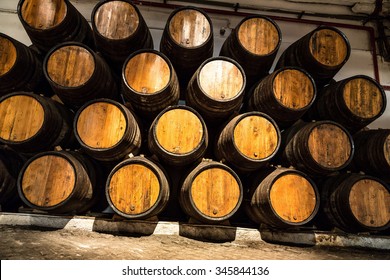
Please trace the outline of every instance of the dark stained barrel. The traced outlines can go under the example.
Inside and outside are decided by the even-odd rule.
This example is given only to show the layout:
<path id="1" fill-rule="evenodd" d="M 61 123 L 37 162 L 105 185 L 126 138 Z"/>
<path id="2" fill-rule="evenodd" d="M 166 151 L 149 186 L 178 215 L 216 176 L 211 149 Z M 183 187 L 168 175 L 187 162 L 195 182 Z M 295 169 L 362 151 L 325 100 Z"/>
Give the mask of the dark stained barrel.
<path id="1" fill-rule="evenodd" d="M 167 57 L 160 52 L 152 50 L 141 50 L 130 55 L 124 64 L 122 75 L 122 92 L 126 100 L 129 101 L 132 107 L 137 114 L 148 119 L 153 119 L 164 109 L 169 106 L 178 104 L 180 93 L 179 82 L 175 71 L 171 63 Z"/>
<path id="2" fill-rule="evenodd" d="M 300 68 L 294 67 L 286 67 L 277 70 L 260 81 L 255 87 L 249 98 L 248 106 L 249 110 L 254 110 L 264 112 L 273 118 L 281 128 L 290 126 L 303 116 L 306 111 L 311 107 L 316 97 L 316 86 L 314 81 L 306 71 Z"/>
<path id="3" fill-rule="evenodd" d="M 320 204 L 320 194 L 315 183 L 309 176 L 302 172 L 291 168 L 276 168 L 272 167 L 261 171 L 252 176 L 245 195 L 244 208 L 250 219 L 257 223 L 261 223 L 278 228 L 285 228 L 304 225 L 312 221 L 318 212 Z"/>
<path id="4" fill-rule="evenodd" d="M 74 122 L 74 130 L 76 138 L 85 152 L 92 157 L 100 161 L 107 162 L 113 162 L 121 160 L 131 153 L 137 155 L 140 149 L 141 143 L 141 133 L 137 121 L 131 111 L 123 105 L 115 101 L 107 99 L 97 99 L 87 103 L 77 111 Z"/>
<path id="5" fill-rule="evenodd" d="M 220 55 L 230 57 L 239 63 L 243 68 L 247 77 L 248 82 L 247 83 L 248 88 L 266 76 L 271 68 L 282 41 L 282 35 L 279 27 L 273 20 L 267 17 L 257 15 L 246 17 L 238 24 L 225 41 L 220 51 Z"/>
<path id="6" fill-rule="evenodd" d="M 75 7 L 67 0 L 20 0 L 17 9 L 18 15 L 21 22 L 30 39 L 37 48 L 43 53 L 47 53 L 51 48 L 60 43 L 68 41 L 74 41 L 82 43 L 94 48 L 94 40 L 92 30 L 87 21 Z"/>
<path id="7" fill-rule="evenodd" d="M 277 62 L 276 69 L 288 66 L 296 66 L 305 69 L 313 78 L 316 82 L 318 89 L 329 83 L 332 79 L 349 59 L 351 48 L 347 37 L 339 29 L 329 26 L 320 26 L 304 36 L 289 46 L 283 53 Z"/>
<path id="8" fill-rule="evenodd" d="M 234 215 L 242 203 L 243 195 L 243 187 L 240 179 L 232 169 L 221 163 L 204 159 L 200 164 L 195 167 L 191 171 L 186 177 L 181 187 L 179 199 L 180 205 L 187 215 L 199 221 L 210 224 L 215 223 L 219 223 L 227 220 Z"/>
<path id="9" fill-rule="evenodd" d="M 170 186 L 164 170 L 158 165 L 149 159 L 141 156 L 137 156 L 126 160 L 114 167 L 108 178 L 106 186 L 106 196 L 110 206 L 117 214 L 130 219 L 145 219 L 159 214 L 165 207 L 169 199 L 170 191 Z"/>
<path id="10" fill-rule="evenodd" d="M 129 1 L 125 0 L 105 0 L 97 3 L 92 12 L 91 19 L 97 50 L 101 52 L 111 66 L 120 72 L 127 57 L 134 52 L 143 49 L 153 49 L 153 39 L 144 19 L 137 7 Z"/>
<path id="11" fill-rule="evenodd" d="M 0 100 L 0 143 L 8 145 L 19 152 L 28 153 L 34 153 L 52 149 L 56 146 L 60 146 L 64 148 L 74 147 L 74 138 L 72 126 L 73 117 L 73 113 L 61 104 L 51 99 L 36 94 L 24 92 L 17 92 L 3 96 Z"/>

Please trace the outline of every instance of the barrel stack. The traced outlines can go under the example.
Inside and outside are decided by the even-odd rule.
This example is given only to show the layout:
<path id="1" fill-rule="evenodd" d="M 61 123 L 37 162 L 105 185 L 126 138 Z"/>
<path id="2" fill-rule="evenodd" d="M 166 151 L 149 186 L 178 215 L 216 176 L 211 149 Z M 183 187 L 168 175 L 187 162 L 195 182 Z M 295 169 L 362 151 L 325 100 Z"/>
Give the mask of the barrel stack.
<path id="1" fill-rule="evenodd" d="M 351 52 L 348 40 L 340 30 L 330 26 L 320 26 L 291 44 L 275 62 L 282 38 L 281 30 L 272 18 L 256 15 L 244 17 L 225 39 L 218 56 L 212 57 L 215 48 L 212 20 L 202 9 L 195 7 L 180 7 L 170 13 L 162 33 L 159 50 L 155 50 L 151 31 L 136 4 L 126 0 L 100 0 L 91 13 L 91 29 L 86 20 L 68 0 L 20 0 L 17 8 L 20 19 L 34 46 L 27 47 L 6 35 L 0 35 L 0 200 L 2 209 L 21 210 L 28 208 L 41 213 L 60 214 L 87 213 L 104 210 L 124 219 L 164 219 L 205 224 L 233 224 L 243 213 L 254 225 L 283 230 L 291 228 L 338 229 L 348 232 L 382 233 L 389 231 L 390 209 L 390 188 L 389 129 L 371 130 L 366 127 L 382 115 L 386 108 L 386 95 L 380 84 L 365 75 L 357 75 L 338 81 L 331 81 L 348 60 Z M 42 78 L 51 89 L 40 87 Z M 270 73 L 274 62 L 277 67 Z"/>

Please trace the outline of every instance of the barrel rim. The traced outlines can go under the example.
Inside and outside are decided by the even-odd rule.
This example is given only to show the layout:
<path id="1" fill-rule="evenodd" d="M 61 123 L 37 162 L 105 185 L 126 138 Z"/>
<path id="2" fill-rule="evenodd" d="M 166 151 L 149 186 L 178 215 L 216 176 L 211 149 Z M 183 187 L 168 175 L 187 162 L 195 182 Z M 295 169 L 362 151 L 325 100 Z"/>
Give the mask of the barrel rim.
<path id="1" fill-rule="evenodd" d="M 73 196 L 76 191 L 75 185 L 76 187 L 78 182 L 77 170 L 76 166 L 73 162 L 78 161 L 72 154 L 65 151 L 47 151 L 45 152 L 41 152 L 35 155 L 26 161 L 19 173 L 17 180 L 17 188 L 19 196 L 26 205 L 39 210 L 48 211 L 54 210 L 66 204 Z M 32 203 L 25 198 L 22 185 L 22 181 L 26 170 L 32 162 L 39 158 L 43 157 L 46 156 L 55 156 L 60 157 L 66 160 L 72 166 L 75 176 L 74 189 L 73 187 L 72 191 L 66 199 L 55 205 L 47 207 L 39 206 Z M 82 169 L 84 167 L 81 165 Z"/>
<path id="2" fill-rule="evenodd" d="M 0 37 L 2 37 L 10 41 L 14 47 L 16 51 L 17 57 L 19 57 L 20 53 L 20 48 L 17 47 L 17 45 L 18 44 L 21 44 L 27 48 L 29 47 L 27 46 L 15 39 L 8 35 L 4 33 L 0 32 Z M 17 58 L 15 62 L 12 66 L 8 71 L 9 72 L 3 73 L 5 74 L 0 74 L 0 80 L 3 76 L 4 77 L 14 70 L 17 66 Z M 16 44 L 14 43 L 18 43 Z"/>
<path id="3" fill-rule="evenodd" d="M 171 82 L 174 74 L 175 72 L 174 68 L 171 62 L 167 56 L 161 52 L 153 49 L 141 49 L 137 51 L 136 51 L 128 56 L 125 61 L 122 67 L 122 71 L 121 73 L 123 82 L 127 88 L 141 96 L 155 96 L 162 93 L 167 90 L 167 88 L 171 86 Z M 125 73 L 128 62 L 133 58 L 142 53 L 153 53 L 161 57 L 167 64 L 170 70 L 170 75 L 168 83 L 161 89 L 160 90 L 153 93 L 148 93 L 148 94 L 137 91 L 130 86 L 125 76 Z"/>
<path id="4" fill-rule="evenodd" d="M 112 169 L 107 178 L 105 186 L 105 193 L 107 201 L 112 209 L 118 214 L 126 218 L 133 219 L 150 217 L 150 214 L 153 213 L 160 204 L 163 198 L 163 192 L 161 191 L 163 184 L 163 178 L 155 171 L 157 170 L 162 172 L 160 173 L 164 176 L 167 183 L 168 198 L 170 194 L 170 184 L 167 176 L 165 171 L 157 164 L 150 159 L 142 156 L 134 156 L 136 157 L 129 158 L 119 163 Z M 156 176 L 158 180 L 160 186 L 160 190 L 156 201 L 151 208 L 144 212 L 138 214 L 132 215 L 121 211 L 115 207 L 109 194 L 109 189 L 112 177 L 118 170 L 125 166 L 129 165 L 131 164 L 140 164 L 149 168 Z M 157 215 L 158 213 L 154 214 Z"/>

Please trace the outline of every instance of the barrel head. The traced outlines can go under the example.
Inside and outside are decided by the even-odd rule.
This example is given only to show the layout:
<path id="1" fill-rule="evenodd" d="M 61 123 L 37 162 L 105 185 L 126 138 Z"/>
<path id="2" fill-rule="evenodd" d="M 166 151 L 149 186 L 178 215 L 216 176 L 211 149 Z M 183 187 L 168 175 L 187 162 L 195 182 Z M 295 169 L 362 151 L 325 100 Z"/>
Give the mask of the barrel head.
<path id="1" fill-rule="evenodd" d="M 0 77 L 8 73 L 12 68 L 15 64 L 17 59 L 17 51 L 15 45 L 8 39 L 0 35 Z"/>

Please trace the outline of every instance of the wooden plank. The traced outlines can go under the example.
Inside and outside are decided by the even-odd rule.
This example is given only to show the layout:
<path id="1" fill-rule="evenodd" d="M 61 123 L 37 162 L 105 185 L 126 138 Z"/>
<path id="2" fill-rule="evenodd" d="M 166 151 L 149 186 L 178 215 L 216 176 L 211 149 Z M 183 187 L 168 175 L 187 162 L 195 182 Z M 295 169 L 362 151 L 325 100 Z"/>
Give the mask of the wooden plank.
<path id="1" fill-rule="evenodd" d="M 37 29 L 43 30 L 52 28 L 60 24 L 64 19 L 67 13 L 67 6 L 64 0 L 59 0 L 55 1 L 51 0 L 24 0 L 22 5 L 21 12 L 22 17 L 25 22 L 31 27 Z"/>

